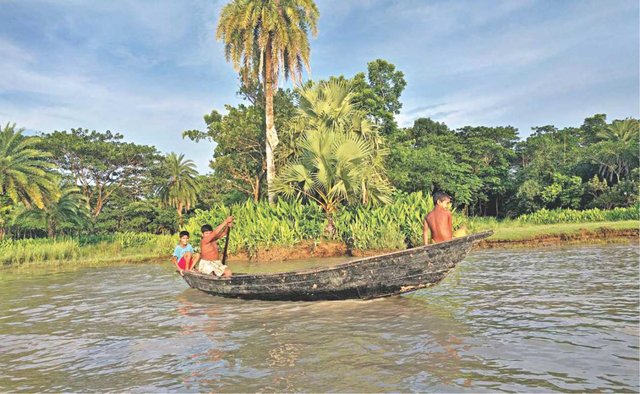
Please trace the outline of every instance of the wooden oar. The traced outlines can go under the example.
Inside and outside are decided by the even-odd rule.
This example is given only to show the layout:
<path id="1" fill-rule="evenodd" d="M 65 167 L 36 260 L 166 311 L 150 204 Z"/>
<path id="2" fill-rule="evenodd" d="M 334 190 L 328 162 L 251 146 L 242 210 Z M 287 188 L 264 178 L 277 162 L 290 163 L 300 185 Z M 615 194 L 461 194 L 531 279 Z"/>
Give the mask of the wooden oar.
<path id="1" fill-rule="evenodd" d="M 228 229 L 226 238 L 223 252 L 222 265 L 225 265 L 227 257 L 228 243 L 229 243 L 230 233 L 232 227 L 229 227 Z M 230 216 L 232 216 L 232 207 L 230 210 Z"/>

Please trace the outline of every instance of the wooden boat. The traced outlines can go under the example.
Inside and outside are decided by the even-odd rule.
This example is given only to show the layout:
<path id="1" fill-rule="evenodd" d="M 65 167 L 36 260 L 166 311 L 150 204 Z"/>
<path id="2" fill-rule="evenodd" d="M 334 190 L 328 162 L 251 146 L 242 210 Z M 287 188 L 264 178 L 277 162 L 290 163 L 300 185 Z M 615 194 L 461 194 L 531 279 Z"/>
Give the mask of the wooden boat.
<path id="1" fill-rule="evenodd" d="M 356 260 L 333 266 L 293 272 L 254 275 L 238 273 L 229 278 L 221 278 L 192 271 L 184 272 L 184 278 L 190 287 L 218 296 L 246 299 L 300 301 L 358 299 L 369 299 L 400 294 L 437 284 L 468 254 L 474 243 L 491 235 L 493 231 L 487 231 L 444 242 Z"/>

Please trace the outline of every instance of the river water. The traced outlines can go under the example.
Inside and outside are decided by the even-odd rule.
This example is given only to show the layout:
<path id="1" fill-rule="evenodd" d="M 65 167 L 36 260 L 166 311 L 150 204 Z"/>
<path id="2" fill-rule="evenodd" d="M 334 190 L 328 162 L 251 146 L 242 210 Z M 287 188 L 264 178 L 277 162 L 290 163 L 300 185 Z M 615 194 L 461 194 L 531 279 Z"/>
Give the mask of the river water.
<path id="1" fill-rule="evenodd" d="M 534 250 L 476 250 L 439 285 L 404 296 L 370 301 L 298 302 L 266 302 L 216 298 L 189 288 L 168 263 L 79 269 L 73 271 L 20 274 L 4 273 L 0 276 L 0 391 L 235 392 L 279 391 L 330 392 L 472 392 L 639 391 L 639 247 L 634 245 L 538 248 Z M 245 266 L 232 262 L 234 270 L 271 270 L 275 265 Z"/>

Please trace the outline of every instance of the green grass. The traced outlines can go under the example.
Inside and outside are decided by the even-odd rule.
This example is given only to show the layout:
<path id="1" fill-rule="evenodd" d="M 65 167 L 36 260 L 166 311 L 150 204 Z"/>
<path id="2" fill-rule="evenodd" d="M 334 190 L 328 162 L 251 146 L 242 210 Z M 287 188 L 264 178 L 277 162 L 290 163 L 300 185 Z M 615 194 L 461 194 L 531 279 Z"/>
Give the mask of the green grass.
<path id="1" fill-rule="evenodd" d="M 611 221 L 583 223 L 566 223 L 558 224 L 536 225 L 518 223 L 511 221 L 503 223 L 498 223 L 496 227 L 478 228 L 478 230 L 490 229 L 494 229 L 494 235 L 489 238 L 489 240 L 504 241 L 523 241 L 545 236 L 566 235 L 578 234 L 584 230 L 595 232 L 602 228 L 617 230 L 638 229 L 640 226 L 640 221 L 634 220 L 629 220 L 625 221 Z"/>
<path id="2" fill-rule="evenodd" d="M 571 223 L 600 222 L 613 221 L 640 220 L 640 205 L 624 208 L 614 208 L 609 210 L 593 209 L 584 210 L 562 209 L 551 210 L 543 209 L 536 212 L 518 217 L 517 221 L 530 224 L 548 224 Z"/>
<path id="3" fill-rule="evenodd" d="M 177 237 L 169 235 L 135 234 L 119 233 L 104 239 L 95 238 L 91 243 L 81 239 L 66 238 L 52 239 L 35 239 L 13 240 L 7 239 L 0 241 L 0 266 L 15 266 L 27 264 L 70 265 L 91 265 L 108 264 L 125 261 L 131 262 L 144 261 L 170 255 L 177 242 Z"/>

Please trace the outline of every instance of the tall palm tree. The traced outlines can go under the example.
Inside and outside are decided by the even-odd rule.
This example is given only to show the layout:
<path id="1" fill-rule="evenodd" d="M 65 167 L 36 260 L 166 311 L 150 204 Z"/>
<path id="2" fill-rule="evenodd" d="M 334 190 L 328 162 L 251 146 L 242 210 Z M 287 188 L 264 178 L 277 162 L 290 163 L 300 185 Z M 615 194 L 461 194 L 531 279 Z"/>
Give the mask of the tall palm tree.
<path id="1" fill-rule="evenodd" d="M 597 136 L 600 141 L 596 144 L 597 152 L 593 155 L 593 159 L 600 164 L 600 174 L 608 179 L 612 183 L 614 175 L 618 183 L 621 177 L 628 175 L 633 169 L 639 167 L 640 122 L 636 119 L 629 118 L 624 120 L 616 120 L 606 128 L 597 133 Z"/>
<path id="2" fill-rule="evenodd" d="M 169 180 L 158 189 L 158 194 L 163 205 L 176 208 L 179 218 L 179 225 L 183 226 L 183 219 L 182 214 L 190 209 L 197 202 L 197 198 L 200 188 L 197 179 L 198 174 L 195 163 L 191 160 L 184 160 L 184 154 L 178 155 L 172 152 L 168 154 L 165 160 L 165 168 L 169 175 Z"/>
<path id="3" fill-rule="evenodd" d="M 35 208 L 29 209 L 21 213 L 17 219 L 24 222 L 28 222 L 46 227 L 48 236 L 55 237 L 58 233 L 60 225 L 65 224 L 69 224 L 77 226 L 81 226 L 91 220 L 86 197 L 84 197 L 79 189 L 74 187 L 67 187 L 62 189 L 60 196 L 44 208 Z"/>
<path id="4" fill-rule="evenodd" d="M 330 235 L 334 233 L 333 215 L 343 203 L 356 202 L 366 198 L 368 202 L 374 204 L 390 202 L 391 186 L 376 169 L 376 153 L 373 143 L 354 133 L 343 133 L 325 129 L 308 131 L 300 144 L 303 153 L 298 160 L 288 163 L 281 172 L 275 184 L 275 191 L 289 197 L 300 197 L 308 199 L 319 204 L 327 216 L 328 222 L 326 230 Z"/>
<path id="5" fill-rule="evenodd" d="M 16 125 L 7 123 L 5 127 L 0 127 L 0 194 L 6 195 L 13 204 L 23 203 L 27 208 L 36 207 L 42 209 L 50 202 L 56 198 L 58 193 L 57 189 L 58 177 L 54 170 L 56 166 L 46 159 L 51 155 L 34 147 L 38 142 L 40 138 L 23 136 L 24 129 L 16 129 Z"/>
<path id="6" fill-rule="evenodd" d="M 319 12 L 313 0 L 234 0 L 223 8 L 216 33 L 217 38 L 225 43 L 225 54 L 227 61 L 231 61 L 236 70 L 242 74 L 244 84 L 248 84 L 251 79 L 259 79 L 262 83 L 265 95 L 267 186 L 270 204 L 274 201 L 274 193 L 272 187 L 276 172 L 274 161 L 274 151 L 279 142 L 274 120 L 274 108 L 273 103 L 274 93 L 281 75 L 286 79 L 290 77 L 296 85 L 300 82 L 303 68 L 310 72 L 310 50 L 307 34 L 309 29 L 315 38 L 317 31 L 317 22 Z"/>

